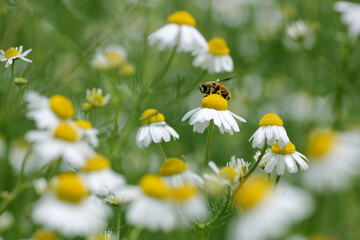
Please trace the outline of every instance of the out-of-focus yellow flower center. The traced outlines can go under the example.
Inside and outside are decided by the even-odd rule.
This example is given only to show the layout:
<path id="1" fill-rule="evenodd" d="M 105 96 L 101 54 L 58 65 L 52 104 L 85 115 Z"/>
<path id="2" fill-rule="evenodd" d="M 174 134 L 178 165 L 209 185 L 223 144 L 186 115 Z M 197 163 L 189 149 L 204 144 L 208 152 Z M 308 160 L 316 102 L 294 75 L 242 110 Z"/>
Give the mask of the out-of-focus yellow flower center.
<path id="1" fill-rule="evenodd" d="M 194 196 L 197 192 L 197 188 L 193 186 L 187 185 L 185 184 L 184 186 L 180 188 L 172 189 L 171 194 L 172 199 L 176 201 L 180 201 L 180 202 L 188 200 L 190 197 Z"/>
<path id="2" fill-rule="evenodd" d="M 155 109 L 147 109 L 142 115 L 140 118 L 140 120 L 142 120 L 144 124 L 148 124 L 152 123 L 161 122 L 165 121 L 164 115 L 160 113 Z"/>
<path id="3" fill-rule="evenodd" d="M 60 118 L 65 120 L 66 119 L 73 117 L 75 114 L 75 110 L 73 105 L 71 101 L 67 98 L 61 95 L 54 95 L 49 99 L 49 103 L 50 107 L 56 115 Z"/>
<path id="4" fill-rule="evenodd" d="M 245 176 L 247 172 L 246 171 L 246 167 L 245 166 L 241 166 L 241 176 Z"/>
<path id="5" fill-rule="evenodd" d="M 223 167 L 222 169 L 221 167 L 219 174 L 220 178 L 227 180 L 231 183 L 233 183 L 234 182 L 236 177 L 236 173 L 234 169 L 230 167 Z"/>
<path id="6" fill-rule="evenodd" d="M 96 154 L 95 156 L 88 159 L 82 169 L 84 171 L 88 172 L 92 171 L 96 171 L 108 168 L 110 168 L 111 165 L 109 161 L 104 156 L 100 154 Z"/>
<path id="7" fill-rule="evenodd" d="M 123 63 L 123 59 L 121 55 L 119 53 L 115 52 L 109 52 L 106 54 L 106 58 L 109 64 L 109 67 L 112 68 L 118 67 Z"/>
<path id="8" fill-rule="evenodd" d="M 57 238 L 55 234 L 53 232 L 45 230 L 42 230 L 38 231 L 34 234 L 33 239 L 36 240 L 56 240 Z"/>
<path id="9" fill-rule="evenodd" d="M 225 41 L 221 38 L 213 38 L 208 42 L 209 52 L 215 55 L 228 55 L 230 52 L 230 50 L 227 45 Z"/>
<path id="10" fill-rule="evenodd" d="M 75 142 L 77 139 L 77 134 L 76 130 L 72 128 L 69 124 L 65 123 L 62 123 L 58 125 L 54 133 L 54 135 L 56 138 L 71 142 Z"/>
<path id="11" fill-rule="evenodd" d="M 165 176 L 170 176 L 182 173 L 183 172 L 187 169 L 187 166 L 185 162 L 177 158 L 169 158 L 165 160 L 163 164 L 159 169 L 160 175 Z"/>
<path id="12" fill-rule="evenodd" d="M 281 120 L 277 114 L 273 113 L 267 113 L 269 114 L 265 114 L 261 120 L 260 119 L 259 126 L 275 125 L 279 126 L 283 126 L 283 121 Z"/>
<path id="13" fill-rule="evenodd" d="M 178 11 L 168 17 L 167 22 L 170 23 L 174 23 L 179 25 L 186 24 L 184 25 L 194 26 L 196 25 L 196 21 L 195 20 L 188 12 L 184 11 Z"/>
<path id="14" fill-rule="evenodd" d="M 77 176 L 76 173 L 69 172 L 67 173 L 63 173 L 58 176 L 58 181 L 55 188 L 55 191 L 59 199 L 72 203 L 78 203 L 82 201 L 88 194 L 87 190 L 83 184 Z"/>
<path id="15" fill-rule="evenodd" d="M 135 67 L 131 64 L 124 64 L 121 69 L 121 74 L 125 76 L 129 76 L 133 75 L 135 71 Z"/>
<path id="16" fill-rule="evenodd" d="M 100 234 L 98 235 L 93 238 L 90 239 L 92 240 L 110 240 L 110 236 L 107 234 Z"/>
<path id="17" fill-rule="evenodd" d="M 19 51 L 13 48 L 9 48 L 11 49 L 6 50 L 4 56 L 5 58 L 9 58 L 18 56 L 20 53 Z"/>
<path id="18" fill-rule="evenodd" d="M 86 129 L 90 129 L 92 128 L 92 124 L 88 121 L 84 120 L 79 120 L 75 121 L 75 124 L 81 128 Z"/>
<path id="19" fill-rule="evenodd" d="M 322 130 L 324 131 L 319 131 L 314 133 L 314 134 L 310 139 L 308 146 L 308 151 L 310 156 L 317 158 L 319 158 L 325 155 L 326 155 L 333 145 L 335 139 L 336 133 L 330 130 Z"/>
<path id="20" fill-rule="evenodd" d="M 87 98 L 92 100 L 90 101 L 88 101 L 92 104 L 97 107 L 102 106 L 103 100 L 103 95 L 98 93 L 93 93 Z"/>
<path id="21" fill-rule="evenodd" d="M 326 236 L 320 235 L 312 235 L 308 237 L 308 240 L 335 240 L 334 238 Z"/>
<path id="22" fill-rule="evenodd" d="M 293 144 L 290 142 L 281 149 L 279 147 L 279 141 L 277 141 L 271 148 L 271 150 L 273 153 L 287 155 L 285 154 L 290 154 L 294 153 L 296 149 L 294 144 Z"/>
<path id="23" fill-rule="evenodd" d="M 161 179 L 158 175 L 149 174 L 144 176 L 141 180 L 139 185 L 145 194 L 152 197 L 162 199 L 169 198 L 167 197 L 171 196 L 171 191 Z"/>
<path id="24" fill-rule="evenodd" d="M 220 94 L 211 94 L 209 95 L 204 97 L 202 101 L 202 108 L 209 108 L 221 111 L 229 109 L 228 108 L 228 104 L 227 100 L 223 98 Z"/>
<path id="25" fill-rule="evenodd" d="M 262 177 L 251 177 L 246 183 L 243 187 L 238 187 L 236 191 L 235 199 L 236 205 L 239 209 L 243 209 L 246 210 L 252 207 L 258 203 L 268 194 L 271 189 L 271 184 L 266 178 Z"/>

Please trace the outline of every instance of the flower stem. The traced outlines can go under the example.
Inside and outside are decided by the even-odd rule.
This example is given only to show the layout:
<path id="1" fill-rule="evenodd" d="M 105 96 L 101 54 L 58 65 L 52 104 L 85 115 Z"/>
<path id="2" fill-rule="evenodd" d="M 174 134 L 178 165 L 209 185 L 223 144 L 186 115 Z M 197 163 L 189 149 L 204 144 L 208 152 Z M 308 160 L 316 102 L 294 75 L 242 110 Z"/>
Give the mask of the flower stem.
<path id="1" fill-rule="evenodd" d="M 277 175 L 275 182 L 275 186 L 276 185 L 279 183 L 281 175 Z"/>
<path id="2" fill-rule="evenodd" d="M 206 224 L 206 227 L 210 226 L 218 221 L 221 217 L 226 211 L 228 206 L 231 199 L 232 188 L 230 187 L 229 186 L 226 197 L 226 201 L 222 209 L 216 216 L 213 220 Z"/>
<path id="3" fill-rule="evenodd" d="M 15 68 L 14 64 L 15 66 L 15 61 L 13 61 L 13 63 L 11 65 L 11 74 L 10 87 L 8 99 L 8 106 L 10 106 L 10 104 L 9 104 L 12 97 L 13 88 L 14 82 L 14 74 Z"/>
<path id="4" fill-rule="evenodd" d="M 264 146 L 257 160 L 250 170 L 245 176 L 242 180 L 240 184 L 242 186 L 254 171 L 256 169 L 265 153 L 267 148 L 267 144 L 264 144 Z"/>
<path id="5" fill-rule="evenodd" d="M 205 166 L 207 166 L 209 161 L 209 156 L 210 152 L 211 140 L 214 126 L 214 122 L 212 119 L 210 122 L 210 127 L 209 125 L 207 140 L 206 144 L 205 161 Z"/>
<path id="6" fill-rule="evenodd" d="M 162 142 L 158 143 L 159 148 L 162 156 L 165 162 L 166 158 L 167 159 L 162 146 L 161 143 Z"/>
<path id="7" fill-rule="evenodd" d="M 160 82 L 160 81 L 168 70 L 173 59 L 175 55 L 176 51 L 176 45 L 172 50 L 169 58 L 165 66 L 164 67 L 156 76 L 151 83 L 150 87 L 151 86 L 152 87 L 159 82 Z"/>
<path id="8" fill-rule="evenodd" d="M 118 232 L 118 239 L 120 240 L 121 238 L 121 206 L 119 205 L 118 215 L 117 222 L 119 231 Z"/>

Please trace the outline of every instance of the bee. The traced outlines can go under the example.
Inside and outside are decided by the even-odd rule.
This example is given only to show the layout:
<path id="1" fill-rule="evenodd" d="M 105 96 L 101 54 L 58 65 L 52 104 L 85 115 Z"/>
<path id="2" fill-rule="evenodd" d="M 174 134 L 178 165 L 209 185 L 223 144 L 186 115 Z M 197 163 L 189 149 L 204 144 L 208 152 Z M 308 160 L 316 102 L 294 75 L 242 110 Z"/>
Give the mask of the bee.
<path id="1" fill-rule="evenodd" d="M 229 100 L 231 97 L 230 91 L 223 85 L 219 83 L 222 82 L 227 81 L 233 78 L 238 77 L 236 76 L 232 76 L 234 77 L 229 77 L 221 80 L 206 82 L 202 83 L 199 87 L 200 92 L 206 94 L 206 96 L 210 94 L 217 94 L 221 95 L 224 99 Z"/>

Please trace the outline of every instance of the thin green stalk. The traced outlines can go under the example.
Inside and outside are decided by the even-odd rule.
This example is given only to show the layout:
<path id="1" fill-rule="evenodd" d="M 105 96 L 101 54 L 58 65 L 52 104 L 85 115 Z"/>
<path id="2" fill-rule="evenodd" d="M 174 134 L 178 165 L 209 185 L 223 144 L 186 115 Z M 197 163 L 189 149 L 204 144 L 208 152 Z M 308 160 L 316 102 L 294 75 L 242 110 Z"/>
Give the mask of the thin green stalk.
<path id="1" fill-rule="evenodd" d="M 211 140 L 214 126 L 214 122 L 212 119 L 210 122 L 210 127 L 209 125 L 207 140 L 206 144 L 205 159 L 205 164 L 207 167 L 209 160 L 209 156 L 210 152 Z"/>
<path id="2" fill-rule="evenodd" d="M 14 80 L 15 64 L 15 59 L 11 65 L 11 75 L 10 86 L 9 95 L 7 100 L 8 102 L 8 106 L 10 106 L 10 100 L 12 97 L 13 88 L 14 84 Z"/>
<path id="3" fill-rule="evenodd" d="M 250 170 L 245 176 L 242 180 L 240 184 L 242 186 L 251 175 L 254 171 L 256 169 L 265 153 L 267 148 L 267 144 L 264 144 L 263 148 L 260 155 L 259 156 L 257 160 Z"/>
<path id="4" fill-rule="evenodd" d="M 162 146 L 161 143 L 158 143 L 159 148 L 162 156 L 165 162 L 166 158 L 167 159 Z"/>
<path id="5" fill-rule="evenodd" d="M 206 227 L 208 227 L 217 222 L 226 211 L 227 208 L 231 199 L 231 194 L 232 190 L 231 187 L 229 187 L 227 192 L 225 205 L 224 205 L 222 209 L 216 216 L 213 220 L 206 224 Z"/>
<path id="6" fill-rule="evenodd" d="M 152 81 L 150 85 L 152 87 L 156 84 L 161 80 L 168 70 L 171 64 L 171 62 L 172 62 L 176 52 L 176 45 L 172 50 L 169 58 L 166 64 L 159 74 L 156 75 L 156 76 Z"/>
<path id="7" fill-rule="evenodd" d="M 120 110 L 120 107 L 119 106 L 115 106 L 115 112 L 114 127 L 114 132 L 116 133 L 118 130 L 118 118 Z"/>
<path id="8" fill-rule="evenodd" d="M 276 185 L 279 183 L 281 176 L 282 175 L 277 175 L 275 182 L 275 186 Z"/>
<path id="9" fill-rule="evenodd" d="M 120 231 L 121 227 L 121 206 L 119 205 L 118 215 L 117 222 L 119 231 L 118 232 L 118 239 L 121 240 L 121 229 Z"/>

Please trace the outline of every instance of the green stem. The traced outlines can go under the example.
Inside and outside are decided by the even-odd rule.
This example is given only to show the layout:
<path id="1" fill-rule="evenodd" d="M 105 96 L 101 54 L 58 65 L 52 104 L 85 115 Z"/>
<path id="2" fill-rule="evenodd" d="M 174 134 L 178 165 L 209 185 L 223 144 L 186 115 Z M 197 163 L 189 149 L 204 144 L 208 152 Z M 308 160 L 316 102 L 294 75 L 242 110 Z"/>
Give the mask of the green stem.
<path id="1" fill-rule="evenodd" d="M 277 175 L 275 182 L 275 186 L 276 185 L 279 183 L 281 175 Z"/>
<path id="2" fill-rule="evenodd" d="M 10 103 L 10 100 L 12 97 L 13 88 L 14 84 L 14 80 L 15 64 L 15 59 L 11 65 L 11 76 L 10 87 L 8 100 L 8 104 L 10 107 L 9 101 Z"/>
<path id="3" fill-rule="evenodd" d="M 257 160 L 250 170 L 245 176 L 242 180 L 240 184 L 242 186 L 251 175 L 254 171 L 256 169 L 265 153 L 267 148 L 267 144 L 264 144 L 263 148 L 260 155 L 259 156 Z"/>
<path id="4" fill-rule="evenodd" d="M 121 227 L 121 206 L 119 206 L 118 215 L 117 222 L 119 231 L 118 232 L 118 239 L 120 240 L 121 238 L 121 229 L 120 231 Z"/>
<path id="5" fill-rule="evenodd" d="M 161 143 L 158 143 L 159 148 L 162 156 L 165 162 L 166 158 L 167 159 L 162 146 Z"/>
<path id="6" fill-rule="evenodd" d="M 119 106 L 115 106 L 115 112 L 114 127 L 114 132 L 116 133 L 118 130 L 118 118 L 120 110 Z"/>
<path id="7" fill-rule="evenodd" d="M 216 216 L 213 220 L 206 224 L 206 227 L 210 226 L 218 221 L 225 212 L 229 204 L 231 197 L 231 191 L 232 193 L 231 187 L 229 187 L 227 192 L 225 205 L 224 205 L 222 209 Z"/>
<path id="8" fill-rule="evenodd" d="M 212 119 L 210 122 L 210 127 L 209 125 L 207 140 L 206 144 L 205 161 L 205 166 L 207 166 L 209 161 L 209 156 L 210 152 L 211 140 L 214 126 L 214 122 Z"/>
<path id="9" fill-rule="evenodd" d="M 160 81 L 168 70 L 170 66 L 171 62 L 172 62 L 176 52 L 176 45 L 172 50 L 169 58 L 166 64 L 159 74 L 157 75 L 156 76 L 153 80 L 150 85 L 152 87 L 159 82 L 160 82 Z"/>
<path id="10" fill-rule="evenodd" d="M 132 240 L 137 240 L 139 237 L 143 229 L 139 227 L 134 227 L 130 233 L 129 235 L 129 239 Z"/>

